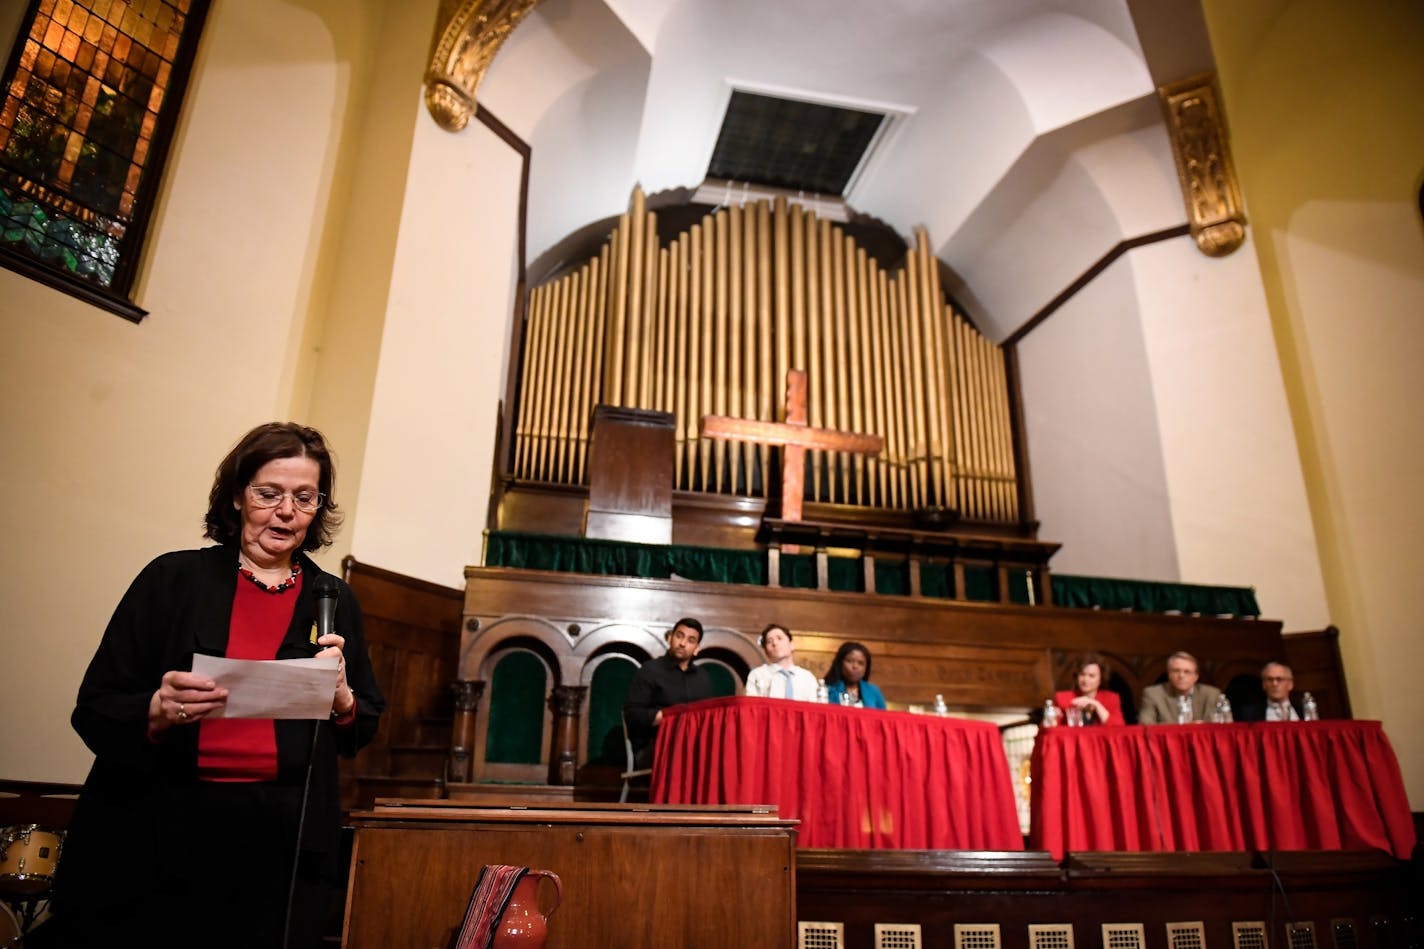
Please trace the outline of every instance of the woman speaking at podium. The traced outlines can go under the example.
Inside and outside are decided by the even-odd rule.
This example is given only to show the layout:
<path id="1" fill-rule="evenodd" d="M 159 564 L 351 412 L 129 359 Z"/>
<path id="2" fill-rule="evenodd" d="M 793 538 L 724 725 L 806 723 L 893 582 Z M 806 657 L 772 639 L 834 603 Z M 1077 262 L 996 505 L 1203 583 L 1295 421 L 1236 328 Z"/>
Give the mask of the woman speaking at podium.
<path id="1" fill-rule="evenodd" d="M 249 431 L 218 465 L 205 518 L 205 535 L 217 545 L 161 555 L 141 571 L 120 601 L 82 680 L 71 723 L 95 756 L 64 845 L 54 890 L 52 925 L 60 945 L 98 945 L 315 946 L 319 941 L 337 863 L 340 823 L 336 756 L 353 754 L 373 737 L 385 702 L 375 681 L 364 640 L 360 608 L 348 587 L 316 566 L 307 553 L 327 546 L 339 522 L 331 454 L 320 432 L 294 423 L 269 423 Z M 317 721 L 222 717 L 228 692 L 192 670 L 194 653 L 233 659 L 338 658 L 329 718 Z M 157 464 L 152 492 L 168 491 Z M 138 508 L 156 498 L 129 499 Z"/>

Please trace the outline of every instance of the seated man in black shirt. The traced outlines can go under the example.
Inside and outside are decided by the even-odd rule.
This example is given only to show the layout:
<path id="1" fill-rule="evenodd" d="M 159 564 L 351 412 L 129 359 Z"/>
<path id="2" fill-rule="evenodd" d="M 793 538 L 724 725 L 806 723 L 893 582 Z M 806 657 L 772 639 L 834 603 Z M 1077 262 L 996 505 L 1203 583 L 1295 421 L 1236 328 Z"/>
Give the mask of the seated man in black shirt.
<path id="1" fill-rule="evenodd" d="M 689 617 L 680 619 L 666 635 L 668 648 L 665 654 L 642 665 L 631 680 L 623 713 L 635 755 L 635 767 L 650 768 L 656 729 L 662 718 L 662 709 L 675 704 L 683 704 L 715 696 L 714 684 L 709 674 L 693 662 L 703 636 L 703 628 L 698 620 Z"/>

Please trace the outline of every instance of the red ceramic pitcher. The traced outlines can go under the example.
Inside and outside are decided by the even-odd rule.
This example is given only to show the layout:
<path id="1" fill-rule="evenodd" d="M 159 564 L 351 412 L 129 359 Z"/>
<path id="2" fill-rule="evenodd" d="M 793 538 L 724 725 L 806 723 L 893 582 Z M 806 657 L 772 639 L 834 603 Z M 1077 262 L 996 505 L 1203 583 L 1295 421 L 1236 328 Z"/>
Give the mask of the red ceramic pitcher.
<path id="1" fill-rule="evenodd" d="M 547 932 L 547 921 L 557 908 L 562 899 L 562 883 L 558 875 L 549 870 L 529 870 L 517 883 L 493 934 L 492 949 L 543 949 Z M 539 904 L 539 892 L 541 881 L 546 878 L 553 882 L 555 891 L 554 899 L 547 912 L 541 911 Z"/>

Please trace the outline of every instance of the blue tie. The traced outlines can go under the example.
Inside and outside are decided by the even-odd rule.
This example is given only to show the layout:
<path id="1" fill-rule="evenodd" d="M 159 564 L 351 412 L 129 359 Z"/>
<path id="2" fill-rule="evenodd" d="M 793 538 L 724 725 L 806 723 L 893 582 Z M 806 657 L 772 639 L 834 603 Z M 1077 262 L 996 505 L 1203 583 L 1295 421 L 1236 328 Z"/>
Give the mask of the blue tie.
<path id="1" fill-rule="evenodd" d="M 793 673 L 789 670 L 779 670 L 779 674 L 784 677 L 784 697 L 788 699 L 794 698 L 794 686 Z"/>

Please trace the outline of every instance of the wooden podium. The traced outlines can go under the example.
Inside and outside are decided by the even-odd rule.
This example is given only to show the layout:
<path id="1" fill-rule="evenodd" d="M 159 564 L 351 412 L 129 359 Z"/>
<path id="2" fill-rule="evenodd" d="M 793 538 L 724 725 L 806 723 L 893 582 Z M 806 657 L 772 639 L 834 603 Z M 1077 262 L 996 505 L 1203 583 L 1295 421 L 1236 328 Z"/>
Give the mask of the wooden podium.
<path id="1" fill-rule="evenodd" d="M 595 408 L 588 469 L 589 494 L 584 519 L 585 537 L 655 544 L 672 543 L 672 490 L 674 479 L 675 418 L 671 413 L 600 405 Z"/>
<path id="2" fill-rule="evenodd" d="M 471 807 L 449 800 L 380 800 L 374 810 L 354 813 L 355 839 L 342 945 L 351 949 L 443 949 L 452 929 L 458 927 L 482 865 L 505 864 L 552 870 L 563 879 L 563 902 L 551 917 L 546 949 L 607 945 L 628 949 L 707 946 L 792 946 L 795 942 L 795 824 L 765 807 L 688 807 L 633 805 L 573 805 L 567 808 Z"/>

